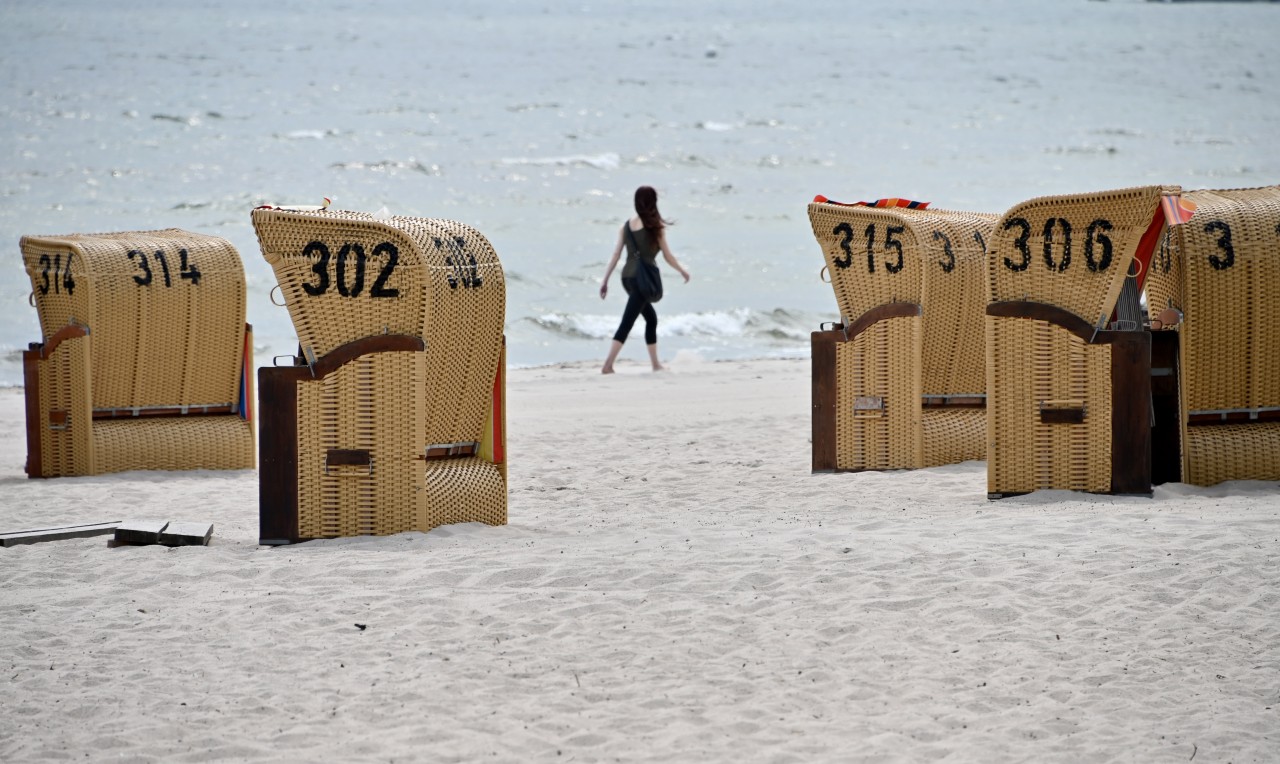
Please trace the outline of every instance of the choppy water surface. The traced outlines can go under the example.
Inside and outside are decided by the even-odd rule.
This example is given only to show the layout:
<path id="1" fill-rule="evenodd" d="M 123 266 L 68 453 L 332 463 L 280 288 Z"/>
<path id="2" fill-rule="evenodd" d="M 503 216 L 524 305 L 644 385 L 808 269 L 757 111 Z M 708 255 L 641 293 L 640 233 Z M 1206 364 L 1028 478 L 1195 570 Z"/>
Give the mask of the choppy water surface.
<path id="1" fill-rule="evenodd" d="M 689 350 L 708 358 L 806 354 L 808 332 L 837 315 L 804 210 L 815 192 L 846 200 L 905 195 L 951 208 L 998 212 L 1027 197 L 1150 183 L 1232 188 L 1280 182 L 1274 124 L 1280 124 L 1280 4 L 1095 2 L 1065 0 L 805 5 L 753 1 L 545 4 L 444 2 L 102 3 L 81 1 L 0 6 L 0 238 L 9 252 L 0 262 L 0 385 L 20 382 L 17 350 L 40 335 L 17 245 L 20 235 L 176 227 L 227 237 L 241 250 L 250 283 L 249 318 L 257 327 L 260 359 L 292 350 L 288 313 L 267 300 L 274 278 L 258 250 L 247 212 L 260 203 L 314 203 L 329 195 L 336 207 L 458 219 L 476 226 L 493 241 L 508 275 L 507 330 L 511 363 L 523 365 L 601 357 L 624 302 L 619 287 L 602 303 L 597 285 L 637 184 L 657 186 L 674 249 L 695 275 L 687 287 L 672 276 L 660 309 L 663 354 Z"/>

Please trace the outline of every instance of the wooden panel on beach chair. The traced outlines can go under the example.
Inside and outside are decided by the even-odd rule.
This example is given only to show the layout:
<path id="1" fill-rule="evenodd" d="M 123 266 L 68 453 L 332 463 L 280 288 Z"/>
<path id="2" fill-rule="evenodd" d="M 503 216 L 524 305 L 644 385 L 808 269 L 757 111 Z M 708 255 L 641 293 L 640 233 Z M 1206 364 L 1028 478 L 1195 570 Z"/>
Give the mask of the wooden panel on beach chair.
<path id="1" fill-rule="evenodd" d="M 837 364 L 832 370 L 819 369 L 819 355 L 814 355 L 814 377 L 833 375 L 840 407 L 831 412 L 815 408 L 815 416 L 835 416 L 839 438 L 834 467 L 817 467 L 828 460 L 815 452 L 815 468 L 844 470 L 914 468 L 981 458 L 985 455 L 985 421 L 981 408 L 985 393 L 985 368 L 983 311 L 986 301 L 985 241 L 995 221 L 995 215 L 901 207 L 877 207 L 816 202 L 809 206 L 810 223 L 821 247 L 840 311 L 848 325 L 830 362 Z M 873 414 L 867 407 L 877 400 L 883 405 L 882 415 Z"/>
<path id="2" fill-rule="evenodd" d="M 234 247 L 224 239 L 170 229 L 157 231 L 22 237 L 21 248 L 44 338 L 24 354 L 28 402 L 28 474 L 34 478 L 140 469 L 250 468 L 254 462 L 254 435 L 244 387 L 251 354 L 251 335 L 245 321 L 245 282 L 242 264 Z M 222 415 L 226 420 L 211 428 L 190 418 Z"/>
<path id="3" fill-rule="evenodd" d="M 360 212 L 257 209 L 252 216 L 265 257 L 274 268 L 303 348 L 302 366 L 259 370 L 261 405 L 280 408 L 262 422 L 264 479 L 260 506 L 262 543 L 282 543 L 317 538 L 427 530 L 445 523 L 472 521 L 500 524 L 506 521 L 504 330 L 505 284 L 501 266 L 489 242 L 473 228 L 451 221 L 398 217 L 378 219 Z"/>
<path id="4" fill-rule="evenodd" d="M 1012 207 L 996 224 L 988 254 L 991 302 L 987 307 L 988 491 L 991 499 L 1043 489 L 1066 489 L 1105 493 L 1150 495 L 1151 423 L 1151 337 L 1136 325 L 1107 329 L 1127 278 L 1143 272 L 1164 221 L 1161 198 L 1178 193 L 1177 188 L 1151 187 L 1097 193 L 1037 198 Z M 1139 286 L 1130 285 L 1134 307 Z"/>
<path id="5" fill-rule="evenodd" d="M 1184 193 L 1184 198 L 1195 204 L 1194 216 L 1186 224 L 1169 228 L 1164 247 L 1153 263 L 1148 286 L 1152 316 L 1167 306 L 1184 314 L 1178 330 L 1180 338 L 1184 481 L 1205 486 L 1229 479 L 1280 479 L 1280 331 L 1275 330 L 1280 323 L 1280 185 L 1261 188 L 1226 190 L 1201 190 Z"/>

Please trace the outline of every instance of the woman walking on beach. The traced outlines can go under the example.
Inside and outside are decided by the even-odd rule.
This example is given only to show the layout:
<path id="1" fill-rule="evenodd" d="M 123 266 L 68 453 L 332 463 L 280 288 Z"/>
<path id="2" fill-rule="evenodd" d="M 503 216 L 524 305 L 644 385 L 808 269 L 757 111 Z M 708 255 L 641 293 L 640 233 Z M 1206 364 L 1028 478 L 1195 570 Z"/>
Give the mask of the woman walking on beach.
<path id="1" fill-rule="evenodd" d="M 655 266 L 657 253 L 661 251 L 667 263 L 682 275 L 687 284 L 691 276 L 672 253 L 667 243 L 664 230 L 667 223 L 659 214 L 656 190 L 648 185 L 636 189 L 634 200 L 636 215 L 628 220 L 619 230 L 617 242 L 599 291 L 602 300 L 607 296 L 609 280 L 619 260 L 625 245 L 627 257 L 621 273 L 622 284 L 629 298 L 602 370 L 603 374 L 614 373 L 613 365 L 638 316 L 645 318 L 645 339 L 653 371 L 663 370 L 657 351 L 657 315 L 652 304 L 636 285 L 637 269 L 644 264 Z"/>

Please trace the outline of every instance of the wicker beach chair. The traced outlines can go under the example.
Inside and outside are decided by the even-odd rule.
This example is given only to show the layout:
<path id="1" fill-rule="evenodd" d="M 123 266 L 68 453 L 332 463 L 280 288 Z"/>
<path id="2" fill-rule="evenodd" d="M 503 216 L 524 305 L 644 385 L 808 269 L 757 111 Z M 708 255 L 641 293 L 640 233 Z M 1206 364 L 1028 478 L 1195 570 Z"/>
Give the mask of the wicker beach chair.
<path id="1" fill-rule="evenodd" d="M 991 499 L 1043 489 L 1068 489 L 1100 493 L 1151 494 L 1151 339 L 1138 314 L 1138 278 L 1148 264 L 1165 223 L 1161 198 L 1178 194 L 1179 188 L 1152 187 L 1033 199 L 1011 208 L 996 224 L 987 254 L 991 302 L 987 307 L 988 489 Z"/>
<path id="2" fill-rule="evenodd" d="M 813 333 L 813 471 L 849 471 L 917 468 L 985 458 L 985 384 L 983 310 L 985 303 L 985 243 L 997 216 L 953 211 L 837 204 L 816 200 L 808 209 L 813 232 L 821 246 L 842 318 L 840 328 Z"/>
<path id="3" fill-rule="evenodd" d="M 1280 185 L 1265 188 L 1191 191 L 1182 195 L 1196 206 L 1190 222 L 1170 229 L 1151 267 L 1147 287 L 1149 312 L 1154 320 L 1168 307 L 1180 311 L 1184 317 L 1177 329 L 1180 348 L 1178 370 L 1180 401 L 1177 436 L 1181 444 L 1182 481 L 1205 486 L 1232 479 L 1280 480 L 1280 330 L 1280 217 Z"/>
<path id="4" fill-rule="evenodd" d="M 340 211 L 302 212 L 264 207 L 251 213 L 263 254 L 273 268 L 299 338 L 300 354 L 295 365 L 259 369 L 261 424 L 260 540 L 267 545 L 352 535 L 383 535 L 472 520 L 496 525 L 506 523 L 504 277 L 495 251 L 478 231 L 457 222 L 401 217 L 378 219 L 363 213 Z"/>
<path id="5" fill-rule="evenodd" d="M 20 246 L 44 340 L 23 353 L 28 447 L 26 471 L 30 477 L 90 475 L 131 470 L 244 469 L 254 466 L 254 433 L 250 391 L 251 329 L 245 322 L 245 280 L 242 262 L 233 246 L 223 239 L 173 229 L 157 231 L 22 237 Z"/>

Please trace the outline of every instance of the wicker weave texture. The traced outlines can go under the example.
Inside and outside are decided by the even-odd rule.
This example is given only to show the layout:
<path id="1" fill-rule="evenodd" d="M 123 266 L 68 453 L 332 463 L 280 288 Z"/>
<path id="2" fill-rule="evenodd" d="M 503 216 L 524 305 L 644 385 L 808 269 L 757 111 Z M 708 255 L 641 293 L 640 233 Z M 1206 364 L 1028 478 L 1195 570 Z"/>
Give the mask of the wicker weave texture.
<path id="1" fill-rule="evenodd" d="M 813 203 L 808 208 L 812 229 L 821 247 L 839 308 L 847 323 L 880 306 L 897 302 L 919 302 L 923 318 L 910 319 L 912 330 L 894 320 L 893 329 L 877 326 L 874 339 L 853 341 L 857 350 L 841 345 L 841 372 L 855 384 L 850 388 L 840 381 L 839 450 L 840 469 L 883 469 L 930 466 L 983 457 L 985 446 L 981 412 L 922 414 L 919 402 L 908 406 L 903 391 L 910 389 L 926 395 L 983 395 L 986 387 L 983 312 L 986 301 L 986 243 L 997 217 L 993 215 L 942 210 L 917 210 Z M 893 402 L 879 422 L 868 412 L 851 413 L 852 402 L 860 397 L 882 397 Z"/>
<path id="2" fill-rule="evenodd" d="M 986 409 L 926 409 L 922 412 L 923 466 L 938 466 L 966 461 L 986 459 Z"/>
<path id="3" fill-rule="evenodd" d="M 385 351 L 359 356 L 317 380 L 298 382 L 296 421 L 298 434 L 298 531 L 301 538 L 391 534 L 463 521 L 506 523 L 505 445 L 505 420 L 495 423 L 495 416 L 503 416 L 505 283 L 500 263 L 490 243 L 475 228 L 453 221 L 402 217 L 378 218 L 359 212 L 258 209 L 251 215 L 264 256 L 274 269 L 309 363 L 350 342 L 388 333 L 421 337 L 424 351 Z M 476 455 L 423 458 L 435 444 L 478 444 Z M 362 454 L 344 464 L 329 463 L 334 454 Z"/>
<path id="4" fill-rule="evenodd" d="M 986 243 L 990 238 L 997 216 L 981 214 L 925 210 L 909 218 L 921 232 L 917 238 L 928 245 L 920 252 L 924 258 L 922 387 L 924 395 L 978 395 L 986 392 L 984 311 L 987 300 L 986 265 Z M 965 436 L 954 446 L 965 454 L 973 445 L 982 451 L 984 438 L 980 436 L 975 443 Z M 925 459 L 932 464 L 952 463 Z"/>
<path id="5" fill-rule="evenodd" d="M 502 313 L 505 284 L 496 254 L 486 239 L 471 227 L 452 221 L 405 217 L 377 218 L 365 213 L 346 211 L 299 212 L 274 209 L 253 210 L 252 219 L 264 257 L 273 268 L 302 346 L 315 359 L 348 342 L 381 334 L 401 334 L 422 337 L 430 342 L 428 334 L 457 332 L 456 328 L 436 327 L 442 321 L 466 322 L 473 305 Z"/>
<path id="6" fill-rule="evenodd" d="M 1186 457 L 1184 467 L 1184 482 L 1195 485 L 1208 486 L 1227 480 L 1276 480 L 1280 475 L 1280 422 L 1257 422 L 1238 425 L 1233 424 L 1189 427 L 1184 436 L 1183 446 Z"/>
<path id="7" fill-rule="evenodd" d="M 299 536 L 309 538 L 392 534 L 409 530 L 425 531 L 447 522 L 476 521 L 500 524 L 506 521 L 506 483 L 500 467 L 476 457 L 427 461 L 423 459 L 428 444 L 458 442 L 457 431 L 432 431 L 429 422 L 438 376 L 431 373 L 431 360 L 426 352 L 381 352 L 359 357 L 320 380 L 299 382 L 297 403 L 298 449 Z M 328 455 L 334 450 L 368 452 L 369 465 L 328 465 Z M 478 429 L 467 432 L 467 441 L 479 442 L 483 435 Z"/>
<path id="8" fill-rule="evenodd" d="M 987 316 L 988 417 L 987 426 L 988 489 L 990 493 L 1023 493 L 1043 489 L 1067 489 L 1105 493 L 1111 489 L 1111 349 L 1109 345 L 1090 345 L 1061 327 L 1042 321 Z M 1084 408 L 1084 422 L 1077 424 L 1041 422 L 1041 408 Z"/>
<path id="9" fill-rule="evenodd" d="M 98 409 L 232 404 L 238 399 L 245 324 L 245 282 L 242 262 L 235 248 L 224 239 L 173 229 L 156 231 L 23 237 L 20 244 L 45 339 L 69 324 L 85 325 L 92 331 L 92 407 Z"/>
<path id="10" fill-rule="evenodd" d="M 988 263 L 991 301 L 1029 301 L 1045 303 L 1068 310 L 1095 326 L 1100 326 L 1112 312 L 1142 237 L 1160 211 L 1161 196 L 1180 192 L 1177 187 L 1151 186 L 1093 193 L 1035 198 L 1019 204 L 1007 211 L 996 224 L 990 241 Z"/>
<path id="11" fill-rule="evenodd" d="M 255 467 L 255 449 L 251 424 L 234 415 L 131 418 L 95 421 L 92 434 L 95 474 L 137 470 L 247 469 Z"/>
<path id="12" fill-rule="evenodd" d="M 921 303 L 923 289 L 924 245 L 914 226 L 908 224 L 907 216 L 897 210 L 812 203 L 807 209 L 814 234 L 822 250 L 838 306 L 847 324 L 877 306 L 897 302 Z"/>
<path id="13" fill-rule="evenodd" d="M 1185 277 L 1180 232 L 1185 226 L 1165 226 L 1153 256 L 1143 289 L 1145 293 L 1148 318 L 1152 320 L 1157 319 L 1162 311 L 1170 307 L 1181 310 L 1185 307 L 1184 281 Z M 1183 193 L 1183 197 L 1190 197 L 1189 193 Z"/>
<path id="14" fill-rule="evenodd" d="M 836 350 L 837 410 L 836 420 L 837 470 L 876 470 L 920 468 L 923 464 L 919 351 L 922 335 L 921 318 L 913 315 L 879 321 L 849 341 L 839 343 Z"/>
<path id="15" fill-rule="evenodd" d="M 44 362 L 39 364 L 38 396 L 42 421 L 33 423 L 42 430 L 41 449 L 42 476 L 49 477 L 98 474 L 94 460 L 92 408 L 89 393 L 91 386 L 90 364 L 92 335 L 63 340 Z"/>
<path id="16" fill-rule="evenodd" d="M 1280 297 L 1280 187 L 1220 191 L 1198 191 L 1184 194 L 1198 205 L 1190 222 L 1172 229 L 1184 275 L 1185 320 L 1180 330 L 1185 403 L 1190 413 L 1200 411 L 1280 408 Z"/>

